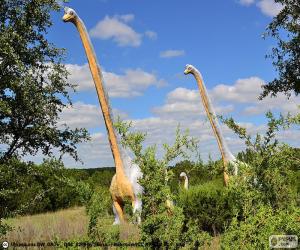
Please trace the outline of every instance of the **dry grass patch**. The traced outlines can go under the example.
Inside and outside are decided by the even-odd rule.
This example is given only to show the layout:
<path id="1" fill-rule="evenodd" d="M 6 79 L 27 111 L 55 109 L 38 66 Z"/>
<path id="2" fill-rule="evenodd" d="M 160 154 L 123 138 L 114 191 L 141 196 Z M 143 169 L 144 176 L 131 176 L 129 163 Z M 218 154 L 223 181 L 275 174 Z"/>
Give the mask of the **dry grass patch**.
<path id="1" fill-rule="evenodd" d="M 13 243 L 35 243 L 42 242 L 65 241 L 75 241 L 88 240 L 87 232 L 89 219 L 87 215 L 84 207 L 77 207 L 73 208 L 58 211 L 28 216 L 19 216 L 5 220 L 6 223 L 13 227 L 13 230 L 9 232 L 6 236 L 1 239 Z M 104 244 L 116 241 L 116 242 L 135 243 L 140 240 L 140 234 L 138 226 L 128 223 L 123 224 L 119 226 L 113 226 L 113 216 L 108 216 L 98 218 L 96 238 L 96 241 Z"/>
<path id="2" fill-rule="evenodd" d="M 120 231 L 119 235 L 120 241 L 125 242 L 139 242 L 140 240 L 140 230 L 138 226 L 138 225 L 126 223 L 120 225 Z"/>
<path id="3" fill-rule="evenodd" d="M 76 239 L 86 237 L 87 233 L 88 218 L 86 215 L 84 207 L 77 207 L 69 209 L 62 210 L 55 212 L 50 212 L 36 215 L 19 217 L 8 219 L 5 222 L 14 228 L 5 237 L 6 241 L 19 243 L 24 242 L 29 243 L 44 242 L 48 242 L 56 240 L 65 240 Z"/>
<path id="4" fill-rule="evenodd" d="M 75 240 L 79 242 L 84 241 L 89 241 L 87 236 L 88 222 L 89 219 L 87 215 L 84 207 L 76 207 L 74 208 L 66 209 L 55 212 L 50 212 L 36 215 L 26 216 L 22 216 L 5 220 L 6 223 L 13 227 L 13 230 L 8 233 L 5 237 L 0 238 L 0 242 L 5 240 L 11 243 L 30 243 L 47 242 L 60 241 L 71 242 Z M 107 244 L 116 242 L 129 243 L 136 243 L 140 241 L 140 230 L 137 224 L 125 223 L 118 226 L 113 226 L 113 216 L 106 215 L 108 216 L 98 218 L 96 230 L 95 240 L 100 243 Z M 206 250 L 211 250 L 220 249 L 220 237 L 215 237 L 210 246 L 202 247 Z M 143 249 L 140 247 L 128 246 L 124 249 Z M 118 247 L 111 247 L 108 249 L 118 249 Z M 102 249 L 99 247 L 95 248 L 89 248 L 92 249 Z M 39 249 L 37 248 L 29 248 L 32 249 Z M 59 249 L 66 249 L 64 248 L 56 248 Z"/>

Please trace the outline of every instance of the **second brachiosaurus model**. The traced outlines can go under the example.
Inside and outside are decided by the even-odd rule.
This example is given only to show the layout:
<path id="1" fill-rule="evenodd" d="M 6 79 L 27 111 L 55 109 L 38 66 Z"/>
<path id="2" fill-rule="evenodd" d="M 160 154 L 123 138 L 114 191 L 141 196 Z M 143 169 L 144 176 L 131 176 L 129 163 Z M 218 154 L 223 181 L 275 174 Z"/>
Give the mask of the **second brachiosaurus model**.
<path id="1" fill-rule="evenodd" d="M 184 186 L 183 186 L 185 190 L 188 190 L 189 186 L 189 182 L 187 174 L 185 172 L 181 172 L 179 176 L 180 179 L 183 179 L 183 182 Z"/>
<path id="2" fill-rule="evenodd" d="M 116 173 L 113 177 L 111 182 L 110 191 L 113 202 L 113 210 L 115 214 L 115 220 L 114 224 L 118 224 L 125 220 L 123 211 L 125 199 L 130 199 L 133 207 L 133 212 L 140 212 L 142 204 L 141 202 L 140 195 L 143 191 L 142 187 L 139 185 L 138 180 L 142 175 L 139 167 L 135 164 L 133 164 L 125 148 L 123 148 L 116 132 L 113 126 L 112 112 L 109 103 L 108 96 L 105 90 L 103 78 L 100 66 L 98 62 L 91 42 L 87 31 L 83 22 L 74 10 L 66 7 L 63 19 L 64 22 L 70 22 L 74 24 L 78 31 L 84 47 L 89 64 L 90 70 L 94 81 L 103 115 L 108 135 L 110 146 L 115 163 Z M 140 218 L 138 215 L 138 223 L 140 223 Z"/>
<path id="3" fill-rule="evenodd" d="M 228 173 L 228 164 L 232 164 L 234 168 L 234 174 L 237 175 L 237 170 L 238 172 L 237 165 L 237 160 L 233 155 L 228 148 L 227 144 L 222 134 L 222 132 L 212 105 L 209 98 L 201 73 L 192 65 L 187 64 L 185 69 L 184 74 L 193 74 L 197 82 L 202 101 L 208 118 L 212 127 L 215 136 L 217 140 L 218 146 L 221 153 L 222 158 L 223 162 L 223 171 L 224 185 L 227 186 L 229 178 Z"/>

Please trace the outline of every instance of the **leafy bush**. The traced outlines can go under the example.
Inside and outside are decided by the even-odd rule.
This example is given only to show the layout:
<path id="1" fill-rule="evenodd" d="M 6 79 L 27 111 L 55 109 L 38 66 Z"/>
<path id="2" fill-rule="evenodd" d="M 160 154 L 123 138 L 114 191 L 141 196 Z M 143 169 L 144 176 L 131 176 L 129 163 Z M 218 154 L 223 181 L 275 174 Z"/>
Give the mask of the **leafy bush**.
<path id="1" fill-rule="evenodd" d="M 168 182 L 173 173 L 168 167 L 169 163 L 178 157 L 188 158 L 187 151 L 195 149 L 196 141 L 188 136 L 188 132 L 181 136 L 179 128 L 177 128 L 175 140 L 174 144 L 171 146 L 164 144 L 164 149 L 165 153 L 162 159 L 157 159 L 155 146 L 148 147 L 144 151 L 142 145 L 145 138 L 145 134 L 133 132 L 129 131 L 131 124 L 126 123 L 119 121 L 115 125 L 122 137 L 122 141 L 123 145 L 130 147 L 135 156 L 135 161 L 140 167 L 144 177 L 139 180 L 144 189 L 144 193 L 142 197 L 143 206 L 142 215 L 141 236 L 142 242 L 146 245 L 156 248 L 166 247 L 172 249 L 176 248 L 183 243 L 181 240 L 184 218 L 181 208 L 177 207 L 172 204 L 173 198 Z"/>
<path id="2" fill-rule="evenodd" d="M 244 177 L 247 177 L 249 188 L 255 188 L 260 194 L 261 201 L 265 204 L 270 205 L 275 209 L 284 209 L 293 205 L 295 205 L 299 196 L 299 191 L 297 183 L 299 181 L 300 161 L 300 151 L 283 143 L 280 144 L 275 134 L 282 129 L 290 127 L 294 123 L 298 121 L 295 118 L 290 116 L 284 117 L 281 115 L 277 120 L 270 111 L 266 115 L 268 119 L 267 130 L 265 135 L 257 134 L 254 139 L 249 135 L 247 133 L 246 129 L 240 127 L 231 119 L 225 120 L 225 123 L 238 134 L 240 138 L 244 140 L 247 147 L 246 151 L 240 154 L 240 158 L 244 161 L 248 163 L 246 171 L 242 171 L 241 175 L 245 175 L 238 181 L 243 181 Z"/>
<path id="3" fill-rule="evenodd" d="M 222 178 L 223 174 L 222 170 L 223 166 L 221 161 L 213 161 L 210 157 L 208 163 L 204 164 L 199 156 L 195 161 L 187 160 L 183 160 L 177 163 L 176 163 L 174 167 L 170 167 L 168 170 L 172 172 L 172 176 L 170 176 L 169 183 L 172 193 L 177 195 L 180 190 L 181 184 L 179 181 L 179 176 L 181 172 L 187 173 L 189 180 L 189 185 L 192 186 L 203 184 L 209 181 L 213 180 L 217 178 Z"/>
<path id="4" fill-rule="evenodd" d="M 108 189 L 107 188 L 99 187 L 94 192 L 91 198 L 86 207 L 88 216 L 89 216 L 89 222 L 88 231 L 89 235 L 93 238 L 94 237 L 95 229 L 97 225 L 98 221 L 98 218 L 107 216 L 108 214 L 112 214 L 112 207 L 110 194 Z"/>
<path id="5" fill-rule="evenodd" d="M 233 217 L 232 210 L 229 203 L 227 190 L 224 188 L 223 184 L 222 179 L 218 180 L 219 179 L 200 185 L 191 187 L 189 190 L 183 190 L 180 194 L 180 205 L 183 209 L 185 217 L 188 221 L 194 221 L 200 231 L 205 231 L 211 233 L 215 235 L 223 231 L 225 226 L 228 225 L 232 217 Z"/>
<path id="6" fill-rule="evenodd" d="M 247 150 L 239 155 L 240 159 L 249 164 L 241 164 L 239 176 L 232 178 L 228 190 L 228 195 L 229 201 L 232 205 L 235 216 L 228 228 L 224 232 L 221 243 L 224 249 L 269 249 L 268 237 L 274 234 L 298 234 L 300 230 L 299 208 L 295 208 L 299 203 L 299 177 L 300 157 L 299 150 L 282 143 L 280 144 L 276 138 L 276 133 L 281 129 L 289 128 L 296 119 L 290 116 L 275 118 L 272 113 L 267 112 L 268 124 L 267 132 L 264 136 L 257 134 L 254 139 L 246 133 L 246 130 L 240 127 L 231 119 L 225 120 L 225 123 L 237 133 L 245 142 L 247 146 Z"/>
<path id="7" fill-rule="evenodd" d="M 0 238 L 3 234 L 4 235 L 13 228 L 10 227 L 10 226 L 5 223 L 4 224 L 0 218 Z"/>
<path id="8" fill-rule="evenodd" d="M 272 235 L 295 235 L 299 234 L 300 230 L 300 223 L 299 219 L 300 215 L 300 209 L 296 208 L 288 210 L 281 210 L 275 211 L 269 206 L 262 206 L 257 209 L 256 213 L 249 216 L 245 220 L 239 221 L 237 217 L 232 221 L 230 225 L 226 230 L 222 237 L 221 242 L 222 249 L 269 249 L 269 237 Z"/>
<path id="9" fill-rule="evenodd" d="M 116 225 L 107 225 L 99 223 L 93 229 L 91 237 L 92 237 L 92 239 L 101 244 L 103 244 L 112 245 L 120 242 L 119 238 L 120 232 L 120 227 Z"/>
<path id="10" fill-rule="evenodd" d="M 182 241 L 181 245 L 186 249 L 199 249 L 199 247 L 208 246 L 211 242 L 213 238 L 208 232 L 200 230 L 196 221 L 189 220 L 187 224 L 185 226 L 184 231 L 183 229 Z"/>
<path id="11" fill-rule="evenodd" d="M 52 211 L 77 205 L 83 204 L 90 199 L 90 190 L 89 185 L 80 181 L 75 182 L 71 177 L 67 176 L 66 171 L 63 165 L 60 161 L 52 160 L 45 160 L 42 164 L 38 165 L 22 162 L 17 159 L 13 159 L 5 163 L 0 164 L 0 217 L 2 218 L 19 214 L 33 214 L 48 211 Z"/>

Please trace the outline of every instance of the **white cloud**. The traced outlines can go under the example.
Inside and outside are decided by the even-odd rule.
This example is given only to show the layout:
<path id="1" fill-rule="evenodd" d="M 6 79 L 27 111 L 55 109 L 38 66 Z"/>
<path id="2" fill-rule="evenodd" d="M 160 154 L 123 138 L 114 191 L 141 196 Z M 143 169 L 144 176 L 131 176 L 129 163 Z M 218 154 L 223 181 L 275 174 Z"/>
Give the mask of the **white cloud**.
<path id="1" fill-rule="evenodd" d="M 112 72 L 108 72 L 104 71 L 103 75 L 106 86 L 110 97 L 128 97 L 141 96 L 148 87 L 153 86 L 161 87 L 167 84 L 165 80 L 157 78 L 155 74 L 144 71 L 138 68 L 139 69 L 129 69 L 125 70 L 124 74 L 120 75 Z M 80 91 L 91 90 L 95 89 L 92 77 L 89 68 L 88 64 L 81 65 L 67 64 L 66 67 L 69 72 L 70 72 L 69 81 L 78 85 L 77 89 Z"/>
<path id="2" fill-rule="evenodd" d="M 298 106 L 300 102 L 300 97 L 293 96 L 288 100 L 284 94 L 280 94 L 275 98 L 267 97 L 260 101 L 258 97 L 262 91 L 262 85 L 267 83 L 258 77 L 249 77 L 251 78 L 239 79 L 232 85 L 219 84 L 211 90 L 211 95 L 212 99 L 218 102 L 226 101 L 236 105 L 238 103 L 246 105 L 242 111 L 242 114 L 247 115 L 256 115 L 263 114 L 270 110 L 281 112 L 285 114 L 288 112 L 294 114 L 299 111 Z"/>
<path id="3" fill-rule="evenodd" d="M 102 114 L 100 109 L 101 108 L 94 105 L 84 103 L 80 102 L 76 102 L 72 106 L 68 106 L 65 108 L 63 110 L 60 117 L 59 125 L 65 124 L 72 128 L 85 128 L 89 129 L 103 124 L 102 118 Z"/>
<path id="4" fill-rule="evenodd" d="M 101 109 L 99 105 L 94 105 L 81 102 L 75 102 L 72 106 L 68 106 L 63 109 L 60 118 L 58 125 L 61 126 L 65 124 L 73 129 L 78 128 L 84 128 L 88 129 L 100 127 L 104 126 L 103 116 Z M 113 117 L 120 117 L 123 119 L 129 118 L 127 114 L 121 111 L 116 109 L 112 109 Z"/>
<path id="5" fill-rule="evenodd" d="M 273 17 L 275 16 L 282 10 L 283 6 L 281 3 L 277 3 L 273 0 L 261 0 L 257 1 L 253 0 L 240 0 L 239 2 L 241 5 L 248 6 L 255 4 L 260 9 L 262 13 L 268 16 Z"/>
<path id="6" fill-rule="evenodd" d="M 167 102 L 174 102 L 178 101 L 193 102 L 198 101 L 200 97 L 199 91 L 195 90 L 192 90 L 180 87 L 181 88 L 176 88 L 176 89 L 172 91 L 167 94 Z"/>
<path id="7" fill-rule="evenodd" d="M 283 6 L 283 5 L 279 3 L 275 3 L 274 0 L 262 0 L 258 2 L 257 5 L 264 14 L 271 17 L 275 16 L 282 10 Z"/>
<path id="8" fill-rule="evenodd" d="M 157 38 L 157 33 L 153 31 L 149 30 L 148 30 L 146 31 L 145 32 L 145 36 L 152 40 L 156 40 Z"/>
<path id="9" fill-rule="evenodd" d="M 142 39 L 142 34 L 140 34 L 127 24 L 134 19 L 134 14 L 126 14 L 128 15 L 116 16 L 112 17 L 106 16 L 103 20 L 99 21 L 95 27 L 90 30 L 90 34 L 92 37 L 99 38 L 103 40 L 112 39 L 120 46 L 128 46 L 137 47 L 141 45 Z"/>
<path id="10" fill-rule="evenodd" d="M 176 57 L 183 56 L 185 55 L 185 51 L 183 50 L 165 50 L 167 51 L 163 51 L 160 53 L 160 57 L 163 58 L 167 58 Z"/>
<path id="11" fill-rule="evenodd" d="M 84 165 L 78 162 L 76 163 L 72 158 L 66 155 L 62 158 L 66 166 L 73 166 L 81 168 L 84 166 L 85 168 L 106 167 L 114 167 L 112 154 L 109 146 L 108 139 L 106 133 L 95 133 L 91 135 L 91 139 L 90 141 L 78 144 L 78 152 L 79 158 L 83 161 Z"/>
<path id="12" fill-rule="evenodd" d="M 163 86 L 167 83 L 163 80 L 157 78 L 154 74 L 146 72 L 140 69 L 127 69 L 124 75 L 119 75 L 109 72 L 104 73 L 105 80 L 108 84 L 108 88 L 112 96 L 125 97 L 140 96 L 144 90 L 153 85 L 158 87 Z"/>
<path id="13" fill-rule="evenodd" d="M 248 6 L 256 2 L 254 1 L 256 0 L 240 0 L 239 3 L 243 5 Z"/>
<path id="14" fill-rule="evenodd" d="M 215 159 L 221 158 L 216 139 L 214 135 L 210 124 L 208 120 L 202 117 L 202 118 L 195 120 L 191 120 L 190 118 L 182 116 L 175 115 L 167 118 L 159 116 L 133 120 L 133 126 L 135 130 L 146 132 L 147 134 L 145 146 L 156 145 L 158 146 L 158 156 L 161 157 L 163 151 L 162 144 L 166 143 L 170 144 L 174 143 L 174 138 L 177 125 L 179 124 L 182 131 L 188 129 L 191 136 L 199 140 L 199 148 L 201 155 L 204 160 L 207 160 L 210 154 Z M 235 154 L 244 149 L 245 147 L 244 142 L 237 137 L 225 124 L 220 124 L 223 134 L 223 135 L 227 142 L 231 151 Z M 253 135 L 257 133 L 265 130 L 265 126 L 260 126 L 250 123 L 239 123 L 240 126 L 246 127 L 249 133 Z"/>
<path id="15" fill-rule="evenodd" d="M 127 23 L 133 21 L 135 17 L 133 14 L 126 14 L 124 15 L 119 15 L 115 16 L 117 17 L 121 20 Z"/>
<path id="16" fill-rule="evenodd" d="M 199 92 L 198 90 L 192 90 L 184 88 L 177 88 L 167 94 L 166 103 L 162 106 L 154 108 L 153 111 L 156 115 L 157 114 L 162 117 L 183 117 L 191 119 L 199 119 L 200 116 L 206 115 L 202 103 Z M 217 113 L 225 114 L 233 111 L 234 108 L 233 105 L 224 105 L 220 106 L 218 105 L 214 105 Z"/>
<path id="17" fill-rule="evenodd" d="M 266 83 L 261 79 L 258 77 L 249 77 L 251 78 L 239 79 L 232 85 L 219 84 L 212 89 L 212 98 L 219 101 L 222 100 L 237 102 L 243 103 L 256 102 L 258 99 L 258 97 L 262 90 L 261 86 Z"/>
<path id="18" fill-rule="evenodd" d="M 73 64 L 67 64 L 65 65 L 67 70 L 70 74 L 68 77 L 68 81 L 73 84 L 75 84 L 77 85 L 76 89 L 80 91 L 83 90 L 92 89 L 92 88 L 94 85 L 90 70 L 88 64 L 81 65 Z"/>

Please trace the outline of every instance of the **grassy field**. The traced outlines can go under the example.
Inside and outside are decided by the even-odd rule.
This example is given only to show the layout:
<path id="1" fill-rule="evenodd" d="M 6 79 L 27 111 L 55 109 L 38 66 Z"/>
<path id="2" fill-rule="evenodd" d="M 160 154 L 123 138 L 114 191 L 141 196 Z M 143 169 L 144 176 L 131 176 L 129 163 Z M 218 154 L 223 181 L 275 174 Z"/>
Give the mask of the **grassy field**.
<path id="1" fill-rule="evenodd" d="M 56 240 L 61 240 L 78 239 L 86 237 L 87 235 L 88 218 L 87 218 L 84 207 L 76 207 L 74 208 L 41 214 L 29 216 L 25 216 L 8 219 L 6 221 L 9 225 L 13 227 L 13 230 L 6 235 L 5 239 L 9 242 L 25 242 L 29 243 L 44 242 L 50 242 Z"/>
<path id="2" fill-rule="evenodd" d="M 90 242 L 87 234 L 88 222 L 88 218 L 84 207 L 76 207 L 74 208 L 66 209 L 58 211 L 28 216 L 22 216 L 8 219 L 4 221 L 14 229 L 1 239 L 1 241 L 6 241 L 10 243 L 15 243 L 20 244 L 24 243 L 29 244 L 31 243 L 36 244 L 40 242 L 85 242 Z M 113 216 L 108 216 L 99 220 L 98 240 L 96 241 L 101 242 L 110 237 L 117 237 L 120 241 L 125 243 L 138 242 L 139 240 L 139 230 L 136 225 L 128 224 L 117 226 L 112 226 L 113 220 Z M 129 248 L 133 250 L 137 248 Z"/>
<path id="3" fill-rule="evenodd" d="M 66 209 L 58 211 L 28 216 L 22 216 L 5 220 L 6 223 L 13 227 L 13 230 L 8 233 L 5 237 L 0 239 L 2 241 L 7 241 L 10 243 L 14 242 L 18 244 L 23 243 L 33 243 L 35 244 L 39 242 L 90 242 L 87 234 L 88 222 L 88 218 L 84 207 L 73 207 L 75 208 Z M 139 229 L 136 225 L 130 224 L 124 224 L 119 226 L 112 226 L 113 219 L 112 215 L 105 218 L 101 218 L 98 222 L 98 238 L 97 242 L 101 243 L 104 238 L 107 240 L 111 237 L 112 243 L 116 236 L 121 243 L 132 243 L 140 241 L 140 234 Z M 206 250 L 219 249 L 219 238 L 216 237 L 210 248 L 205 248 Z M 142 249 L 137 247 L 127 247 L 124 249 Z M 70 249 L 83 249 L 81 248 L 67 248 Z M 26 249 L 34 249 L 32 246 Z M 97 248 L 88 248 L 91 249 L 100 249 L 99 247 Z M 34 248 L 37 249 L 47 249 L 45 248 Z M 66 248 L 58 248 L 62 250 Z M 113 250 L 117 248 L 109 248 Z"/>

